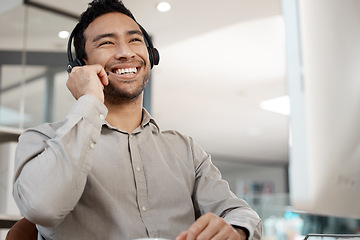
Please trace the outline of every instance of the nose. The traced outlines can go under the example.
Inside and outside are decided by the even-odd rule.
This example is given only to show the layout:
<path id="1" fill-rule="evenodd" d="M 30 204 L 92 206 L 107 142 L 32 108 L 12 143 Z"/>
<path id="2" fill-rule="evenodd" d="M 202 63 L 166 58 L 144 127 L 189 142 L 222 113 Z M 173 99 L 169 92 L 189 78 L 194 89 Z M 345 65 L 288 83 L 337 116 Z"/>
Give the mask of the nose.
<path id="1" fill-rule="evenodd" d="M 116 47 L 116 51 L 114 57 L 115 59 L 119 60 L 124 59 L 122 60 L 127 59 L 125 60 L 133 58 L 135 56 L 135 52 L 133 50 L 127 43 L 124 42 L 120 44 Z"/>

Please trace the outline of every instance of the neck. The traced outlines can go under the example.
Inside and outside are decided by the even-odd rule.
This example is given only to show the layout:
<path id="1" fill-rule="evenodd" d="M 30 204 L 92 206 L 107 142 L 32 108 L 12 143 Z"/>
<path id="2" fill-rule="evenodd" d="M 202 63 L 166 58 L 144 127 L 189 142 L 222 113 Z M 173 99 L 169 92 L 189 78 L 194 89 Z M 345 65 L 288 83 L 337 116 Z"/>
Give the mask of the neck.
<path id="1" fill-rule="evenodd" d="M 129 133 L 133 132 L 141 123 L 142 119 L 142 97 L 140 97 L 133 102 L 130 102 L 119 104 L 104 103 L 108 109 L 108 114 L 106 119 L 109 124 L 118 129 L 125 131 Z"/>

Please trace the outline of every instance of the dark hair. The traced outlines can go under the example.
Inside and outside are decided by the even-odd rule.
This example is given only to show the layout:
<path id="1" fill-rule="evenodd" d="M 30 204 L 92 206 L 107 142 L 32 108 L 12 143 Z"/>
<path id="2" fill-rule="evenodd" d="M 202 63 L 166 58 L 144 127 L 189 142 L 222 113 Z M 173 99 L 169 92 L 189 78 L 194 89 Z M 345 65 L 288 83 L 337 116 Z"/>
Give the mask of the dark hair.
<path id="1" fill-rule="evenodd" d="M 87 56 L 85 50 L 85 42 L 84 31 L 93 20 L 98 17 L 104 14 L 114 12 L 119 12 L 124 14 L 130 17 L 136 22 L 136 21 L 130 10 L 125 7 L 121 0 L 94 0 L 88 5 L 88 9 L 82 13 L 78 23 L 74 29 L 74 47 L 75 45 L 76 58 L 80 60 L 87 59 Z"/>

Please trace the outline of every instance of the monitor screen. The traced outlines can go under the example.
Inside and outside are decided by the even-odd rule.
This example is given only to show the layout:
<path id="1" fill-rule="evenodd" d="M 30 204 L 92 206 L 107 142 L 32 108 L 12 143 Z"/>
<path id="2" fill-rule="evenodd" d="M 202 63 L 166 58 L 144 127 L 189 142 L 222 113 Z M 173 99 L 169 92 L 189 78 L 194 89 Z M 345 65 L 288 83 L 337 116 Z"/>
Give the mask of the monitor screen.
<path id="1" fill-rule="evenodd" d="M 286 30 L 287 66 L 287 80 L 291 107 L 290 124 L 291 133 L 290 140 L 289 181 L 291 203 L 295 210 L 321 215 L 355 218 L 360 218 L 360 5 L 360 1 L 326 0 L 304 0 L 300 1 L 292 0 L 282 0 L 282 6 Z"/>

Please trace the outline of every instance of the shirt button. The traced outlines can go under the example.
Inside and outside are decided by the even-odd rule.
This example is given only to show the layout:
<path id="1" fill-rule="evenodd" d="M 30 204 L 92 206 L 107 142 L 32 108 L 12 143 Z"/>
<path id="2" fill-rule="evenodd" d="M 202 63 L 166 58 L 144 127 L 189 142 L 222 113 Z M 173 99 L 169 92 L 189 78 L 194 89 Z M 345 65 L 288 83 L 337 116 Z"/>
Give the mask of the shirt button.
<path id="1" fill-rule="evenodd" d="M 145 213 L 146 211 L 147 210 L 145 206 L 142 206 L 142 209 Z"/>
<path id="2" fill-rule="evenodd" d="M 137 172 L 140 172 L 141 170 L 138 166 L 136 169 Z"/>
<path id="3" fill-rule="evenodd" d="M 101 120 L 105 120 L 105 118 L 104 114 L 100 114 L 99 116 Z"/>
<path id="4" fill-rule="evenodd" d="M 90 146 L 91 149 L 94 149 L 95 145 L 94 143 L 91 143 Z"/>
<path id="5" fill-rule="evenodd" d="M 133 134 L 130 134 L 130 138 L 133 138 Z"/>

